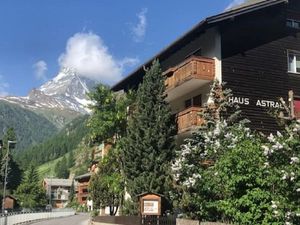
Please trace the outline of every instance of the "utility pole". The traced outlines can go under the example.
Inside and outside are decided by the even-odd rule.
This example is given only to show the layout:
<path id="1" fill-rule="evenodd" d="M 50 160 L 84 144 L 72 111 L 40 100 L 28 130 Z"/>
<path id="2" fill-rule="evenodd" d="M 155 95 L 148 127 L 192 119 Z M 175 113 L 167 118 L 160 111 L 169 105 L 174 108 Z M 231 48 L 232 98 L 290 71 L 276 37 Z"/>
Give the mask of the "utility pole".
<path id="1" fill-rule="evenodd" d="M 8 168 L 8 164 L 9 158 L 8 160 L 9 154 L 9 150 L 10 144 L 16 144 L 16 141 L 12 141 L 8 140 L 7 145 L 8 143 L 7 147 L 6 158 L 5 157 L 6 162 L 5 160 L 5 166 L 4 183 L 3 191 L 2 208 L 2 214 L 6 213 L 5 212 L 5 201 L 6 189 Z"/>

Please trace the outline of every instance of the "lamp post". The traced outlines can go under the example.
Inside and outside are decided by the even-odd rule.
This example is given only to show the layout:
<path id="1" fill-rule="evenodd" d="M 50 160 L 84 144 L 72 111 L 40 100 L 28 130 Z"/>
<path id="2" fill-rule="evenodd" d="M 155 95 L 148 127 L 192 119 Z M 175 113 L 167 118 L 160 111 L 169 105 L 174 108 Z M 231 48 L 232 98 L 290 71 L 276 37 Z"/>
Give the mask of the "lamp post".
<path id="1" fill-rule="evenodd" d="M 16 144 L 16 141 L 12 141 L 8 140 L 7 145 L 8 143 L 7 147 L 5 166 L 4 182 L 3 192 L 2 207 L 2 212 L 4 215 L 5 211 L 5 202 L 6 188 L 7 180 L 8 166 L 8 162 L 9 150 L 10 144 Z"/>

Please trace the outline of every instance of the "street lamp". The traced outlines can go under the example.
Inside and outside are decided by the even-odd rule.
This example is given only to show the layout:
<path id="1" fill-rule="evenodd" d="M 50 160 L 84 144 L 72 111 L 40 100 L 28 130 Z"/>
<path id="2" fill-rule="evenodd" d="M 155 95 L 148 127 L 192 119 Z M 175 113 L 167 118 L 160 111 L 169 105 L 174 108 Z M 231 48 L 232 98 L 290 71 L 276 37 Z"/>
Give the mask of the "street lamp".
<path id="1" fill-rule="evenodd" d="M 12 141 L 8 140 L 7 150 L 6 155 L 5 170 L 4 181 L 3 193 L 2 206 L 2 212 L 4 215 L 5 211 L 5 200 L 6 190 L 7 178 L 8 162 L 9 150 L 10 144 L 14 144 L 18 143 L 16 141 Z"/>

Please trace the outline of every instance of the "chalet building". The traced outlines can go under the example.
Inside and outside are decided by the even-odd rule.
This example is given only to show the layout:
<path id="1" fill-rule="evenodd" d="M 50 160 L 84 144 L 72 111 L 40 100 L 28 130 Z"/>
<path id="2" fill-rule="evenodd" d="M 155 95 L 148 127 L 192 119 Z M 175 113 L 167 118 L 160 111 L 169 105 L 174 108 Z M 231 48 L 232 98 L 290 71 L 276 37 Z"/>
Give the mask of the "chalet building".
<path id="1" fill-rule="evenodd" d="M 11 195 L 6 195 L 5 199 L 4 200 L 4 209 L 8 210 L 12 210 L 16 208 L 17 204 L 17 202 L 16 198 Z"/>
<path id="2" fill-rule="evenodd" d="M 91 176 L 98 171 L 98 164 L 102 159 L 108 152 L 112 145 L 110 142 L 104 142 L 99 145 L 94 147 L 93 151 L 92 152 L 92 159 L 91 164 L 89 170 L 89 172 L 78 176 L 74 178 L 77 184 L 76 193 L 77 200 L 80 205 L 87 205 L 89 210 L 93 210 L 93 204 L 89 198 L 89 189 L 88 189 Z"/>
<path id="3" fill-rule="evenodd" d="M 183 136 L 193 128 L 201 123 L 198 113 L 207 101 L 213 79 L 226 82 L 226 87 L 231 89 L 233 93 L 232 101 L 237 102 L 241 108 L 243 117 L 248 118 L 251 122 L 251 128 L 267 133 L 276 131 L 278 127 L 274 119 L 269 115 L 269 111 L 284 107 L 278 98 L 282 97 L 291 107 L 291 116 L 300 116 L 300 0 L 249 0 L 244 3 L 217 15 L 206 18 L 181 37 L 121 81 L 112 87 L 113 91 L 135 89 L 142 80 L 144 73 L 144 66 L 149 67 L 154 59 L 159 58 L 166 80 L 167 99 L 173 112 L 177 116 L 178 134 Z"/>
<path id="4" fill-rule="evenodd" d="M 50 204 L 55 208 L 65 208 L 69 200 L 69 197 L 72 186 L 73 180 L 71 179 L 60 179 L 52 178 L 48 178 L 43 180 L 43 186 L 45 189 L 49 200 L 49 204 Z"/>
<path id="5" fill-rule="evenodd" d="M 89 194 L 88 188 L 91 176 L 91 174 L 90 172 L 76 177 L 75 176 L 75 180 L 77 183 L 76 193 L 77 201 L 80 205 L 86 205 L 87 203 L 88 198 Z"/>

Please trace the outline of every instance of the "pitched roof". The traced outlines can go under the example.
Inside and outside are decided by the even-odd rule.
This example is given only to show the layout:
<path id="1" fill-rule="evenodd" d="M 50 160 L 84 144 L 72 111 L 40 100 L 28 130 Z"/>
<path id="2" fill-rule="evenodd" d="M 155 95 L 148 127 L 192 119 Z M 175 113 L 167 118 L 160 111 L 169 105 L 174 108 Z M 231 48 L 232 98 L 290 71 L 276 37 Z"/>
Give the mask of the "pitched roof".
<path id="1" fill-rule="evenodd" d="M 264 8 L 281 3 L 286 3 L 290 0 L 246 0 L 245 2 L 241 4 L 231 8 L 224 12 L 214 16 L 209 17 L 206 19 L 208 23 L 214 23 L 218 22 L 231 18 L 244 14 L 254 11 Z"/>
<path id="2" fill-rule="evenodd" d="M 234 6 L 226 10 L 227 11 L 234 10 L 248 6 L 249 6 L 259 3 L 263 2 L 267 2 L 270 0 L 247 0 L 242 3 Z"/>
<path id="3" fill-rule="evenodd" d="M 149 67 L 153 60 L 159 58 L 161 61 L 174 51 L 177 47 L 189 41 L 195 34 L 200 33 L 209 27 L 213 25 L 218 22 L 219 22 L 244 14 L 257 10 L 274 5 L 281 3 L 286 3 L 290 0 L 245 0 L 247 1 L 226 11 L 216 15 L 207 18 L 203 20 L 197 24 L 192 29 L 187 32 L 164 49 L 156 55 L 147 61 L 123 79 L 117 83 L 112 87 L 112 90 L 117 91 L 124 89 L 124 84 L 133 80 L 138 79 L 143 79 L 135 76 L 139 73 L 143 71 L 144 66 Z"/>
<path id="4" fill-rule="evenodd" d="M 49 178 L 45 178 L 44 180 L 47 185 L 54 186 L 68 186 L 68 187 L 72 186 L 73 179 L 72 181 L 72 179 L 65 179 Z"/>
<path id="5" fill-rule="evenodd" d="M 87 173 L 85 174 L 74 177 L 76 178 L 73 179 L 78 180 L 79 179 L 91 177 L 91 173 Z"/>

